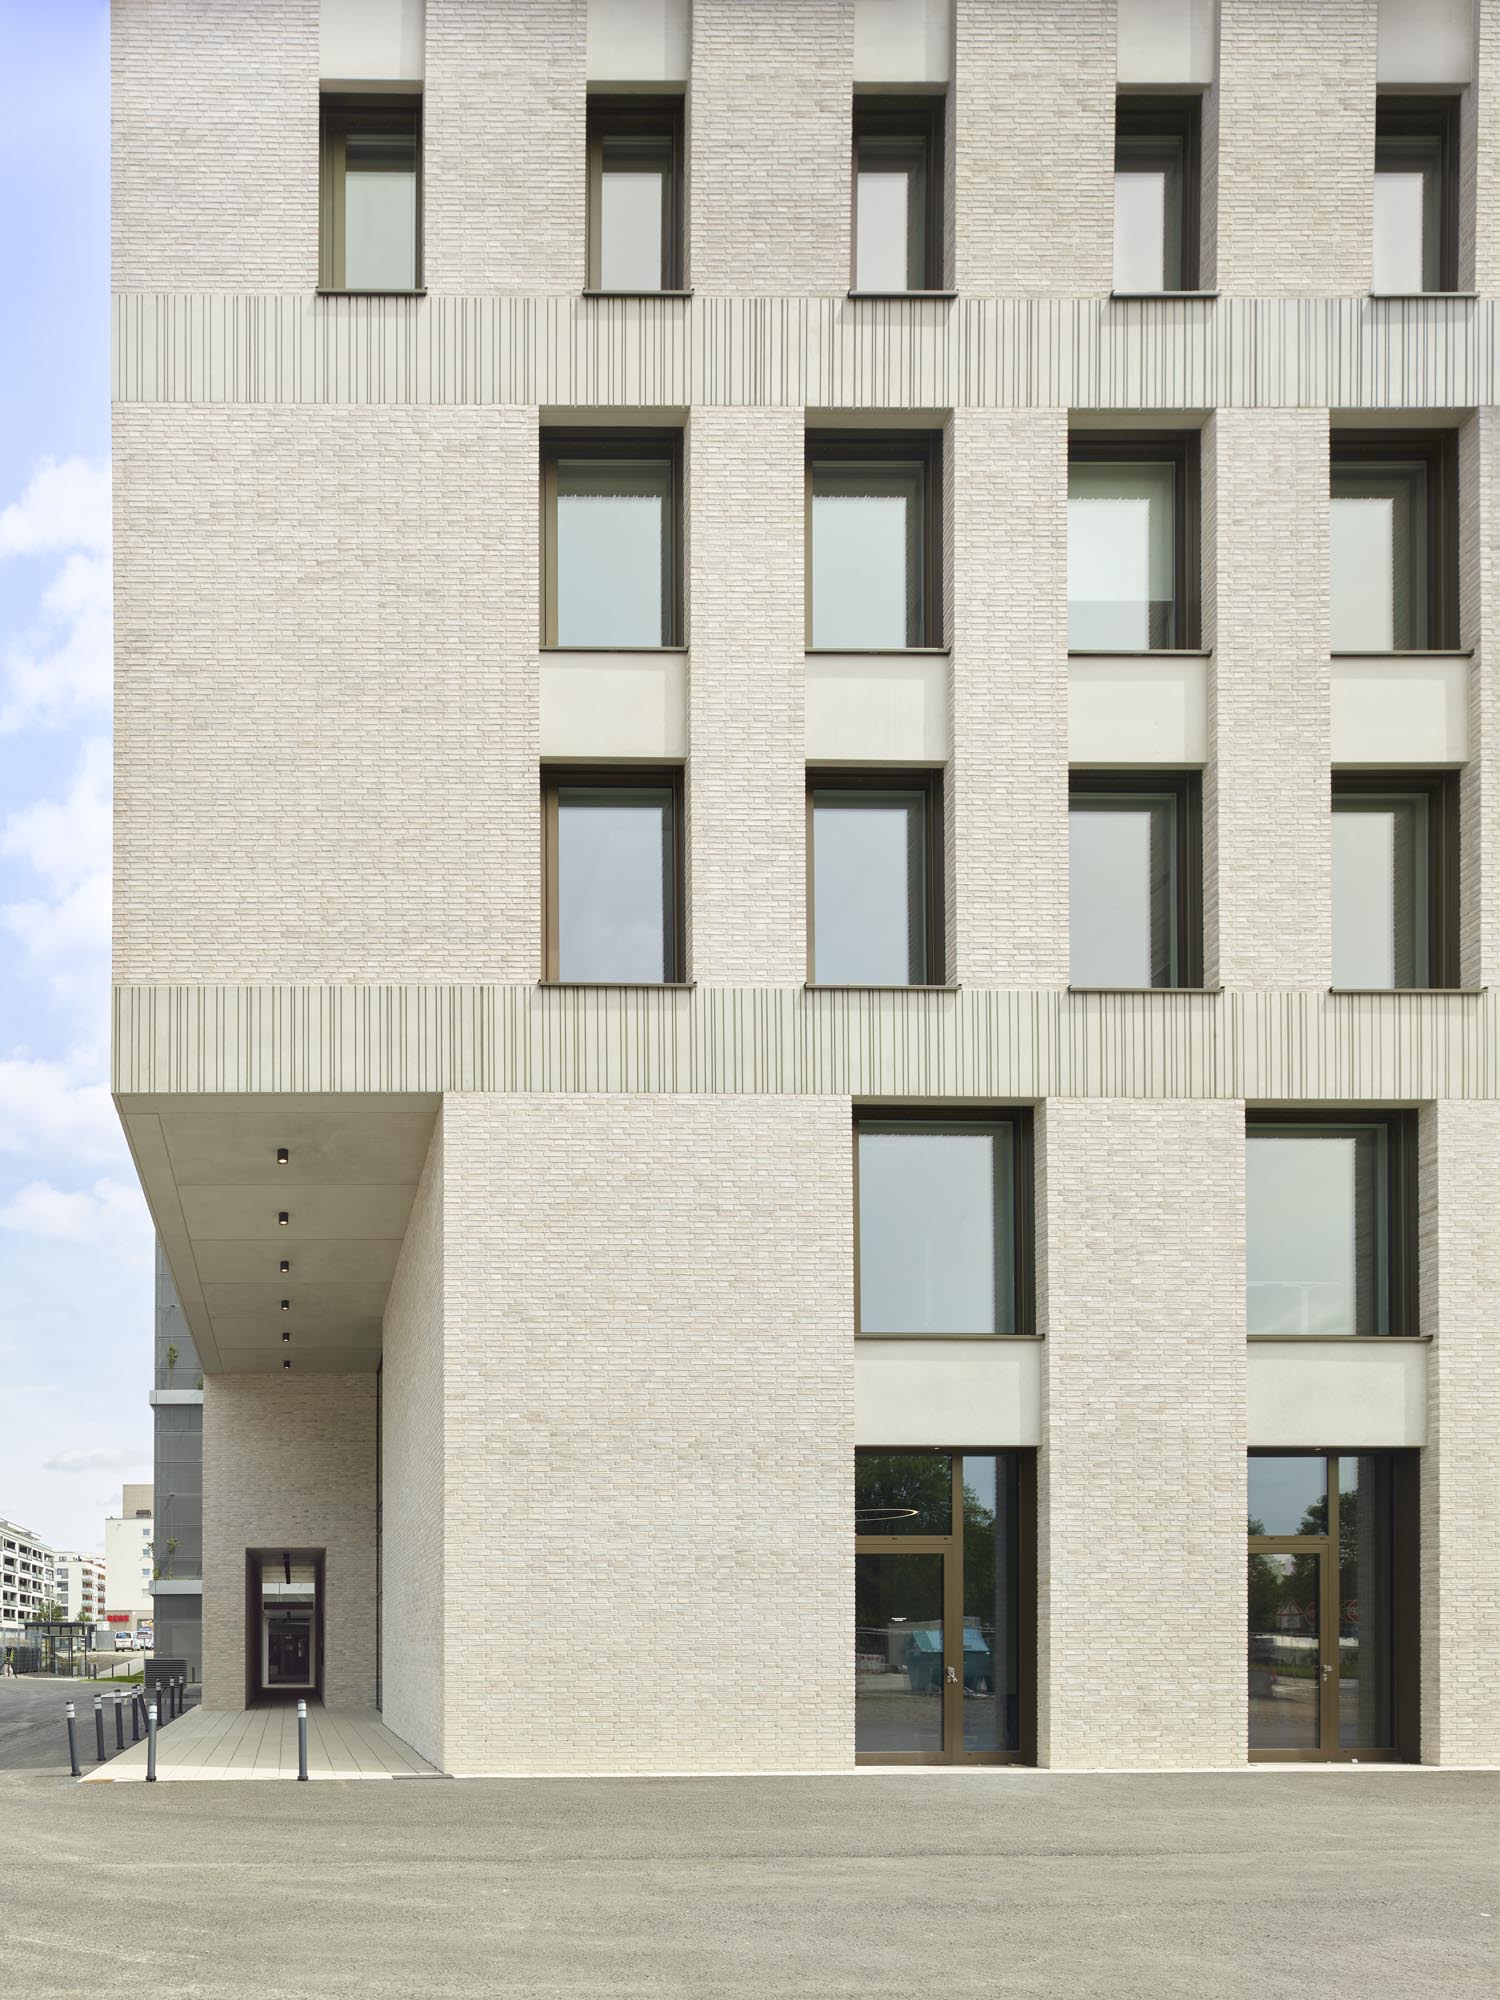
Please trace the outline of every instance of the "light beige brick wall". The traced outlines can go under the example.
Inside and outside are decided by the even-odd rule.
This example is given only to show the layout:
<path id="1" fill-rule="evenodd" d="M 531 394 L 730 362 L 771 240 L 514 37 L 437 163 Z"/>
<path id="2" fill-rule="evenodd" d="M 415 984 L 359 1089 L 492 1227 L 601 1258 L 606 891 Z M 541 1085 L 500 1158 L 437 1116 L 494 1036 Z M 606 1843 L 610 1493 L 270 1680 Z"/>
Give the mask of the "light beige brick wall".
<path id="1" fill-rule="evenodd" d="M 1114 105 L 1116 92 L 1117 40 L 1115 0 L 1007 0 L 956 0 L 954 78 L 950 102 L 955 122 L 953 207 L 956 221 L 956 288 L 967 293 L 1088 295 L 1108 292 L 1112 282 Z"/>
<path id="2" fill-rule="evenodd" d="M 955 411 L 946 440 L 952 461 L 951 503 L 946 529 L 952 541 L 950 698 L 953 742 L 947 797 L 948 976 L 965 985 L 1054 986 L 1067 984 L 1067 784 L 1066 551 L 1067 417 L 1062 410 Z"/>
<path id="3" fill-rule="evenodd" d="M 1225 293 L 1283 295 L 1368 292 L 1371 283 L 1377 0 L 1221 0 L 1218 108 L 1217 281 Z"/>
<path id="4" fill-rule="evenodd" d="M 375 1377 L 371 1374 L 293 1375 L 207 1375 L 204 1389 L 203 1618 L 203 1703 L 206 1708 L 241 1709 L 246 1695 L 246 1555 L 248 1550 L 324 1549 L 324 1703 L 330 1708 L 370 1708 L 375 1700 Z"/>
<path id="5" fill-rule="evenodd" d="M 318 275 L 319 0 L 113 0 L 111 15 L 112 158 L 112 279 L 116 289 L 201 288 L 220 291 L 251 287 L 312 290 Z"/>
<path id="6" fill-rule="evenodd" d="M 1500 413 L 1490 406 L 1476 411 L 1459 430 L 1460 639 L 1473 653 L 1469 677 L 1469 758 L 1460 779 L 1460 975 L 1465 985 L 1494 985 L 1500 981 L 1500 784 L 1494 766 L 1500 754 L 1500 688 L 1491 665 L 1500 636 L 1500 567 L 1494 555 L 1500 544 Z"/>
<path id="7" fill-rule="evenodd" d="M 846 0 L 693 0 L 689 142 L 688 270 L 692 287 L 709 292 L 846 293 L 851 277 L 850 222 L 851 126 L 853 78 L 853 8 Z"/>
<path id="8" fill-rule="evenodd" d="M 1328 591 L 1328 421 L 1326 411 L 1220 411 L 1204 427 L 1206 642 L 1214 651 L 1210 716 L 1210 765 L 1205 782 L 1206 983 L 1263 988 L 1327 987 L 1331 977 L 1330 691 Z"/>
<path id="9" fill-rule="evenodd" d="M 687 467 L 689 632 L 691 645 L 689 688 L 688 878 L 690 974 L 700 982 L 800 983 L 806 975 L 804 575 L 804 429 L 800 411 L 700 409 L 691 414 Z"/>
<path id="10" fill-rule="evenodd" d="M 1485 297 L 1500 295 L 1500 233 L 1494 222 L 1500 210 L 1500 11 L 1491 0 L 1476 0 L 1476 82 L 1465 94 L 1463 137 L 1467 149 L 1464 162 L 1465 198 L 1461 218 L 1461 240 L 1469 251 L 1468 270 L 1460 266 L 1460 285 L 1470 284 Z"/>
<path id="11" fill-rule="evenodd" d="M 447 1763 L 453 1771 L 808 1769 L 847 1765 L 853 1738 L 853 1459 L 851 1127 L 848 1100 L 657 1097 L 514 1098 L 451 1095 L 444 1110 L 447 1487 Z M 488 1677 L 467 1668 L 498 1649 L 503 1669 Z"/>
<path id="12" fill-rule="evenodd" d="M 1246 1754 L 1245 1600 L 1246 1355 L 1244 1329 L 1244 1106 L 1239 1103 L 1157 1103 L 1053 1098 L 1037 1117 L 1038 1304 L 1045 1342 L 1038 1517 L 1038 1757 L 1042 1765 L 1164 1769 L 1242 1764 Z"/>
<path id="13" fill-rule="evenodd" d="M 1441 1100 L 1423 1109 L 1420 1127 L 1420 1246 L 1421 1330 L 1432 1336 L 1428 1380 L 1428 1442 L 1421 1464 L 1421 1753 L 1424 1764 L 1500 1763 L 1500 1711 L 1494 1695 L 1500 1679 L 1500 1352 L 1496 1340 L 1496 1302 L 1500 1297 L 1500 1207 L 1495 1198 L 1496 1166 L 1500 1159 L 1500 1103 Z"/>
<path id="14" fill-rule="evenodd" d="M 385 1723 L 439 1769 L 444 1761 L 443 1716 L 446 1657 L 445 1592 L 449 1581 L 445 1475 L 444 1208 L 443 1134 L 440 1114 L 387 1300 L 383 1326 L 383 1369 L 380 1388 L 381 1508 L 381 1709 Z"/>
<path id="15" fill-rule="evenodd" d="M 586 0 L 428 0 L 426 12 L 426 82 L 424 96 L 424 265 L 427 284 L 433 291 L 578 292 L 585 276 Z"/>
<path id="16" fill-rule="evenodd" d="M 535 978 L 538 968 L 537 474 L 535 413 L 510 410 L 253 408 L 117 408 L 115 425 L 116 979 Z"/>

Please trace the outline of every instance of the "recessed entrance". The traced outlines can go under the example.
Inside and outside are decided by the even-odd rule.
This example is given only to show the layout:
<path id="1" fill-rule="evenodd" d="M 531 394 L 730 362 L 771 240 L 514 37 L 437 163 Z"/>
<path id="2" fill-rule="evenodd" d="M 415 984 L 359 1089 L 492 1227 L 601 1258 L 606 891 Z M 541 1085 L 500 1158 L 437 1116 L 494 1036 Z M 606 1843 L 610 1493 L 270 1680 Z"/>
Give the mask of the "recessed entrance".
<path id="1" fill-rule="evenodd" d="M 323 1597 L 324 1555 L 322 1550 L 247 1551 L 246 1651 L 247 1705 L 264 1700 L 321 1699 L 323 1683 Z"/>
<path id="2" fill-rule="evenodd" d="M 856 1457 L 855 1760 L 876 1763 L 1018 1762 L 1034 1759 L 1034 1523 L 1032 1460 L 1022 1453 L 860 1451 Z"/>

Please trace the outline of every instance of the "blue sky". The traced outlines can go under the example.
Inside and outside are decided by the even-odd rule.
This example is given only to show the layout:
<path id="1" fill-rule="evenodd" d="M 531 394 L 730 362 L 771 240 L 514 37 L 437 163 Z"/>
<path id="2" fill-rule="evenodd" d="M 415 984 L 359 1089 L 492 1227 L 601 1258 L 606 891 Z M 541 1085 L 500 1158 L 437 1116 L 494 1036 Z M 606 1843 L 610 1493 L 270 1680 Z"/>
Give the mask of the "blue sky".
<path id="1" fill-rule="evenodd" d="M 108 317 L 108 17 L 106 0 L 0 0 L 0 266 L 10 275 L 0 325 L 0 898 L 0 1511 L 60 1546 L 98 1548 L 122 1478 L 150 1477 L 151 1230 L 108 1092 L 108 938 L 110 663 Z"/>

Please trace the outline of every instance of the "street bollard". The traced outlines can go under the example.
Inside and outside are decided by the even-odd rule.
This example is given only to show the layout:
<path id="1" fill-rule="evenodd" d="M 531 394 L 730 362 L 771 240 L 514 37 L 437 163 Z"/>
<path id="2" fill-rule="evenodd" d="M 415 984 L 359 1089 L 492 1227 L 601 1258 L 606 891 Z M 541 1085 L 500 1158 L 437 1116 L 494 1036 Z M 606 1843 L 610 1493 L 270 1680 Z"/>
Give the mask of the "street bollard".
<path id="1" fill-rule="evenodd" d="M 299 1760 L 298 1781 L 308 1781 L 307 1712 L 307 1705 L 305 1699 L 299 1699 L 297 1704 L 298 1724 L 298 1756 Z"/>
<path id="2" fill-rule="evenodd" d="M 70 1773 L 74 1778 L 82 1776 L 78 1758 L 76 1730 L 75 1704 L 70 1700 L 66 1705 L 66 1715 L 70 1762 Z"/>
<path id="3" fill-rule="evenodd" d="M 183 1683 L 183 1676 L 174 1677 L 175 1703 L 175 1715 L 180 1718 L 183 1712 L 185 1691 Z"/>
<path id="4" fill-rule="evenodd" d="M 157 1705 L 153 1702 L 147 1707 L 147 1763 L 146 1782 L 156 1782 Z"/>
<path id="5" fill-rule="evenodd" d="M 178 1675 L 178 1714 L 180 1718 L 185 1712 L 186 1702 L 186 1678 L 185 1673 Z"/>
<path id="6" fill-rule="evenodd" d="M 130 1702 L 132 1738 L 132 1744 L 136 1744 L 141 1740 L 140 1717 L 140 1696 L 132 1691 Z"/>
<path id="7" fill-rule="evenodd" d="M 102 1695 L 96 1694 L 94 1698 L 94 1717 L 96 1728 L 96 1761 L 102 1763 L 105 1759 L 105 1743 L 102 1707 Z"/>
<path id="8" fill-rule="evenodd" d="M 123 1726 L 123 1696 L 117 1691 L 113 1697 L 115 1737 L 117 1752 L 123 1752 L 125 1746 Z"/>

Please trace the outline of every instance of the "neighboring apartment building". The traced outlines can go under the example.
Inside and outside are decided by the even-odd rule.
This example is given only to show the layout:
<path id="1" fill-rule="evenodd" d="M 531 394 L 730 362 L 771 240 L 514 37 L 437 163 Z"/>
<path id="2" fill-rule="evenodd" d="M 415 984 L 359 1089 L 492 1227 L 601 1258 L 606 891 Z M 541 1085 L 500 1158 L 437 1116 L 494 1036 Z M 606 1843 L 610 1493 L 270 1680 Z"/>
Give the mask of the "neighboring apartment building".
<path id="1" fill-rule="evenodd" d="M 161 1656 L 185 1661 L 189 1680 L 197 1680 L 202 1656 L 202 1373 L 199 1358 L 175 1292 L 167 1259 L 158 1239 L 155 1275 L 155 1385 L 153 1389 L 155 1570 L 151 1587 L 154 1612 L 154 1649 Z"/>
<path id="2" fill-rule="evenodd" d="M 134 1630 L 143 1622 L 151 1623 L 154 1527 L 152 1486 L 148 1483 L 123 1484 L 120 1514 L 105 1519 L 105 1618 L 112 1628 Z"/>
<path id="3" fill-rule="evenodd" d="M 107 1604 L 105 1557 L 77 1552 L 57 1552 L 54 1557 L 55 1600 L 63 1607 L 63 1614 L 68 1620 L 92 1625 L 105 1623 Z"/>
<path id="4" fill-rule="evenodd" d="M 1494 1762 L 1500 1518 L 1495 1502 L 1500 1122 L 1500 569 L 1500 10 L 1492 0 L 693 0 L 115 0 L 115 1092 L 203 1376 L 202 1652 L 209 1707 L 298 1693 L 364 1706 L 450 1772 L 839 1770 L 858 1758 L 1173 1769 L 1287 1758 Z"/>
<path id="5" fill-rule="evenodd" d="M 0 1627 L 17 1628 L 40 1616 L 44 1607 L 62 1600 L 54 1552 L 30 1531 L 12 1522 L 0 1519 Z"/>

